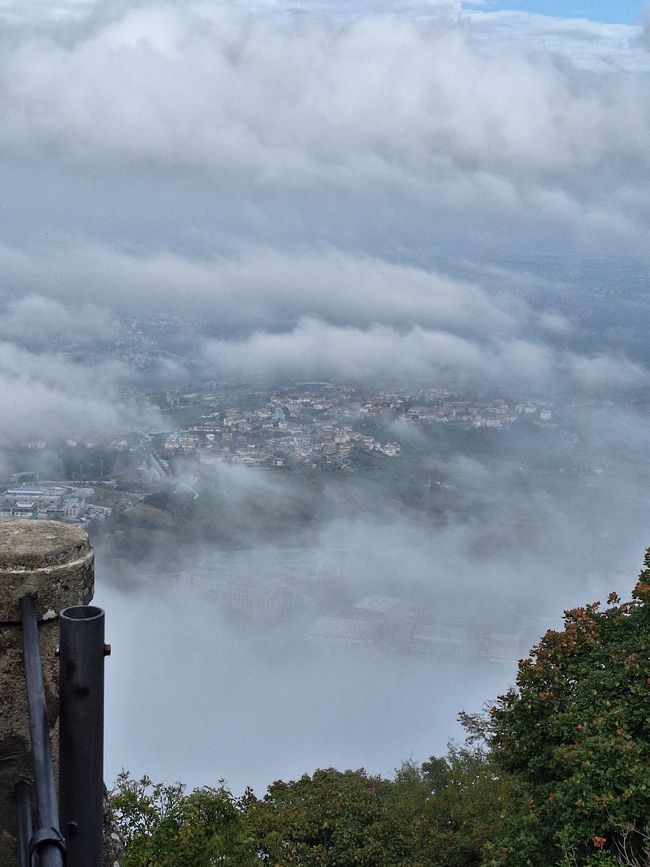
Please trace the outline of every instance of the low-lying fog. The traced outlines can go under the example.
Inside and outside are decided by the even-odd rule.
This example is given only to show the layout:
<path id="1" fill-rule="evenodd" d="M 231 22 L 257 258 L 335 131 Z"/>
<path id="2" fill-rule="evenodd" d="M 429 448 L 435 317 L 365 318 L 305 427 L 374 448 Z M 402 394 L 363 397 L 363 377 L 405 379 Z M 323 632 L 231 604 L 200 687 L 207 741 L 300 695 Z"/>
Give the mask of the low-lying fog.
<path id="1" fill-rule="evenodd" d="M 514 681 L 516 660 L 567 608 L 618 591 L 627 597 L 650 539 L 648 236 L 650 228 L 650 25 L 505 12 L 472 0 L 164 2 L 160 0 L 2 0 L 0 9 L 0 473 L 9 486 L 16 473 L 91 484 L 107 467 L 86 470 L 98 440 L 152 439 L 173 430 L 164 400 L 153 406 L 152 393 L 192 390 L 201 382 L 265 385 L 323 379 L 371 388 L 444 389 L 551 406 L 551 424 L 480 432 L 388 421 L 385 439 L 401 443 L 401 454 L 351 473 L 222 465 L 211 472 L 176 466 L 158 527 L 97 534 L 97 603 L 105 607 L 113 655 L 107 662 L 107 781 L 121 769 L 198 786 L 226 778 L 236 791 L 331 764 L 388 773 L 405 759 L 423 760 L 457 734 L 456 712 L 475 711 Z M 54 439 L 76 454 L 74 467 L 54 452 Z M 180 482 L 197 490 L 196 501 L 179 498 Z"/>
<path id="2" fill-rule="evenodd" d="M 146 557 L 127 565 L 98 543 L 96 601 L 105 607 L 113 654 L 107 662 L 107 776 L 111 780 L 122 767 L 158 779 L 206 786 L 224 777 L 236 792 L 251 784 L 259 795 L 274 778 L 288 779 L 322 766 L 361 767 L 385 775 L 408 759 L 421 760 L 444 750 L 448 739 L 463 735 L 455 719 L 459 710 L 476 711 L 514 683 L 516 663 L 547 628 L 559 625 L 563 608 L 605 598 L 612 589 L 628 596 L 650 537 L 650 464 L 638 458 L 645 436 L 643 418 L 621 407 L 580 413 L 582 438 L 569 449 L 559 430 L 536 433 L 498 432 L 491 437 L 490 453 L 458 454 L 448 448 L 455 434 L 446 432 L 447 454 L 433 461 L 424 457 L 424 437 L 386 471 L 313 481 L 296 474 L 226 464 L 191 483 L 214 519 L 164 537 Z M 219 545 L 205 538 L 211 527 L 221 533 Z M 421 477 L 406 478 L 415 466 Z"/>

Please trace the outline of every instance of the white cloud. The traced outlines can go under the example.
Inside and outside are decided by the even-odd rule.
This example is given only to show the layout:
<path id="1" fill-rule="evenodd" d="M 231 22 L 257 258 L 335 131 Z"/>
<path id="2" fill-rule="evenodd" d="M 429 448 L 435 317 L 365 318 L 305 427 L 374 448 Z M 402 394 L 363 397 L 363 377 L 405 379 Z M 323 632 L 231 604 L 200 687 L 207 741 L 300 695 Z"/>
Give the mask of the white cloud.
<path id="1" fill-rule="evenodd" d="M 0 225 L 13 240 L 0 247 L 0 294 L 6 313 L 0 333 L 11 341 L 75 341 L 76 319 L 87 324 L 76 343 L 101 341 L 117 314 L 170 314 L 199 322 L 219 337 L 204 353 L 225 375 L 324 372 L 347 376 L 454 377 L 528 384 L 567 381 L 580 388 L 632 383 L 645 374 L 627 361 L 572 350 L 582 331 L 578 317 L 544 309 L 545 280 L 517 295 L 517 275 L 477 270 L 474 282 L 438 272 L 435 251 L 460 246 L 468 259 L 489 250 L 502 256 L 557 247 L 572 254 L 648 256 L 650 98 L 639 60 L 639 29 L 514 14 L 463 11 L 457 3 L 354 4 L 344 20 L 311 3 L 294 15 L 284 3 L 248 4 L 142 2 L 56 6 L 56 22 L 33 17 L 7 23 L 0 38 L 0 86 L 6 100 L 5 122 L 0 129 L 0 181 L 5 180 Z M 581 45 L 576 64 L 566 57 Z M 605 61 L 614 48 L 621 61 Z"/>
<path id="2" fill-rule="evenodd" d="M 12 343 L 0 342 L 0 445 L 29 437 L 40 436 L 48 440 L 52 438 L 90 433 L 110 434 L 130 427 L 144 425 L 155 420 L 155 414 L 150 410 L 145 411 L 118 398 L 117 390 L 132 381 L 129 371 L 117 362 L 78 364 L 58 354 L 31 352 Z"/>
<path id="3" fill-rule="evenodd" d="M 586 217 L 596 244 L 618 223 L 620 235 L 644 220 L 642 203 L 633 208 L 625 194 L 647 168 L 650 139 L 650 104 L 646 85 L 627 75 L 586 73 L 540 49 L 539 28 L 543 26 L 562 34 L 578 32 L 583 43 L 600 45 L 610 31 L 606 25 L 564 23 L 528 16 L 474 14 L 459 24 L 421 23 L 405 15 L 361 17 L 340 28 L 309 16 L 285 24 L 271 16 L 253 17 L 242 7 L 190 2 L 182 4 L 144 3 L 74 25 L 65 37 L 56 29 L 21 29 L 4 39 L 1 82 L 7 104 L 0 144 L 6 155 L 56 153 L 84 164 L 158 165 L 173 173 L 181 165 L 209 173 L 217 196 L 220 176 L 233 175 L 239 195 L 256 207 L 275 196 L 285 199 L 301 190 L 313 209 L 319 196 L 348 198 L 365 225 L 383 196 L 392 197 L 397 208 L 437 219 L 446 214 L 473 212 L 472 222 L 538 223 L 535 212 L 579 236 Z M 505 48 L 494 23 L 516 21 L 536 45 Z M 610 220 L 606 226 L 599 215 L 605 200 Z M 617 47 L 627 38 L 629 52 L 633 41 L 629 27 Z"/>
<path id="4" fill-rule="evenodd" d="M 580 338 L 580 329 L 561 312 L 535 308 L 516 295 L 522 285 L 533 299 L 546 291 L 547 283 L 497 269 L 476 269 L 477 281 L 463 280 L 418 267 L 331 248 L 281 250 L 263 246 L 242 245 L 238 250 L 208 259 L 161 252 L 149 254 L 85 242 L 22 251 L 8 246 L 0 248 L 0 295 L 9 294 L 0 333 L 31 348 L 40 344 L 50 350 L 69 341 L 72 345 L 101 347 L 107 337 L 115 337 L 115 313 L 142 316 L 170 314 L 194 323 L 199 332 L 187 344 L 188 357 L 201 361 L 208 376 L 251 381 L 279 378 L 338 377 L 360 381 L 411 383 L 415 382 L 486 383 L 516 390 L 575 389 L 588 392 L 638 386 L 646 380 L 646 370 L 629 360 L 571 350 L 571 341 Z M 19 284 L 28 295 L 17 300 L 13 293 Z M 553 348 L 546 340 L 562 339 L 564 348 Z M 80 296 L 85 302 L 72 307 Z M 183 372 L 173 365 L 175 376 Z"/>
<path id="5" fill-rule="evenodd" d="M 613 358 L 603 354 L 599 354 L 589 357 L 581 355 L 568 354 L 566 358 L 566 370 L 580 389 L 599 394 L 604 390 L 632 388 L 638 388 L 644 386 L 648 381 L 648 371 L 640 365 L 623 358 Z"/>
<path id="6" fill-rule="evenodd" d="M 79 193 L 61 207 L 72 230 L 126 240 L 182 231 L 184 243 L 219 246 L 223 239 L 315 242 L 315 238 L 376 253 L 388 246 L 406 253 L 438 244 L 502 249 L 533 244 L 644 256 L 650 198 L 647 179 L 650 148 L 650 100 L 643 76 L 585 69 L 544 49 L 543 28 L 569 42 L 621 58 L 638 56 L 640 30 L 506 13 L 467 13 L 458 20 L 421 21 L 408 10 L 391 16 L 368 14 L 365 8 L 343 26 L 312 15 L 284 18 L 273 13 L 253 15 L 244 5 L 147 2 L 91 7 L 83 22 L 4 28 L 0 82 L 6 105 L 0 140 L 6 182 L 16 163 L 28 174 L 47 177 L 53 195 L 40 210 L 7 191 L 1 220 L 11 232 L 16 210 L 37 231 L 61 230 L 48 221 L 62 170 Z M 105 208 L 89 229 L 86 179 Z M 161 207 L 168 210 L 169 230 L 161 225 Z"/>
<path id="7" fill-rule="evenodd" d="M 571 334 L 574 329 L 572 324 L 567 317 L 555 311 L 543 311 L 539 316 L 539 323 L 542 329 L 554 335 L 563 336 Z"/>
<path id="8" fill-rule="evenodd" d="M 315 319 L 302 319 L 292 330 L 279 332 L 256 332 L 245 338 L 205 341 L 204 348 L 207 370 L 212 376 L 249 381 L 272 381 L 284 378 L 337 377 L 350 381 L 421 384 L 442 383 L 454 385 L 480 382 L 517 390 L 579 389 L 591 393 L 641 386 L 648 381 L 648 370 L 625 359 L 616 359 L 603 354 L 591 357 L 563 351 L 555 352 L 545 345 L 520 338 L 511 338 L 492 343 L 463 338 L 446 332 L 416 327 L 404 331 L 383 324 L 364 328 L 335 326 Z"/>
<path id="9" fill-rule="evenodd" d="M 35 295 L 10 303 L 1 330 L 6 334 L 27 329 L 33 314 L 39 319 L 36 329 L 65 330 L 66 309 L 80 295 L 95 302 L 77 311 L 78 319 L 69 321 L 69 332 L 87 322 L 87 337 L 94 339 L 112 326 L 109 315 L 95 306 L 102 302 L 118 311 L 136 312 L 164 311 L 219 323 L 227 330 L 248 330 L 262 326 L 280 327 L 308 313 L 334 322 L 364 324 L 375 322 L 409 325 L 420 324 L 462 331 L 503 334 L 518 326 L 518 319 L 526 315 L 525 308 L 505 296 L 491 297 L 477 285 L 411 265 L 386 261 L 375 257 L 328 248 L 284 251 L 263 246 L 245 246 L 230 255 L 204 259 L 185 257 L 165 251 L 145 255 L 89 242 L 24 251 L 0 245 L 0 296 L 18 284 L 31 293 L 57 294 L 64 304 Z"/>
<path id="10" fill-rule="evenodd" d="M 75 306 L 75 311 L 52 298 L 31 294 L 24 297 L 14 299 L 8 303 L 0 318 L 0 334 L 7 339 L 33 346 L 69 345 L 98 347 L 115 338 L 117 333 L 117 321 L 108 311 L 92 304 L 84 303 Z"/>
<path id="11" fill-rule="evenodd" d="M 332 376 L 363 381 L 393 381 L 399 379 L 419 380 L 435 372 L 448 376 L 461 368 L 477 369 L 481 362 L 481 351 L 472 343 L 442 332 L 432 332 L 417 328 L 401 333 L 392 328 L 378 325 L 365 329 L 335 326 L 305 318 L 291 332 L 271 333 L 255 333 L 243 340 L 219 340 L 206 343 L 206 357 L 215 367 L 217 374 L 227 379 L 233 377 L 258 380 L 302 376 L 309 377 Z"/>
<path id="12" fill-rule="evenodd" d="M 574 65 L 580 68 L 602 71 L 619 71 L 631 74 L 647 73 L 650 69 L 650 59 L 644 55 L 640 41 L 641 28 L 633 25 L 613 24 L 578 18 L 571 19 L 532 14 L 523 11 L 477 12 L 467 11 L 465 18 L 472 23 L 474 36 L 482 46 L 489 50 L 511 51 L 515 49 L 539 52 L 550 52 L 566 58 Z"/>

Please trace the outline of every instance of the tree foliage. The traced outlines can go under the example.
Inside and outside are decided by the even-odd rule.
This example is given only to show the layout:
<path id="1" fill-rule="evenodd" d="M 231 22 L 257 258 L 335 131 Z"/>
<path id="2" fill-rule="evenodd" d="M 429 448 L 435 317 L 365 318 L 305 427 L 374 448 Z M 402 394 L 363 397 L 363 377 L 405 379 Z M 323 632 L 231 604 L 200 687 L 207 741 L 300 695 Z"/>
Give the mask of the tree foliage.
<path id="1" fill-rule="evenodd" d="M 508 827 L 489 863 L 513 867 L 559 865 L 647 864 L 647 824 L 650 813 L 650 606 L 650 548 L 631 602 L 624 603 L 613 593 L 603 611 L 598 603 L 565 612 L 563 631 L 548 630 L 528 659 L 520 663 L 516 689 L 501 697 L 492 711 L 493 745 L 499 767 L 512 777 L 514 796 L 508 814 Z"/>
<path id="2" fill-rule="evenodd" d="M 302 865 L 306 867 L 469 867 L 480 864 L 481 848 L 498 823 L 503 809 L 502 784 L 495 774 L 489 756 L 480 748 L 451 745 L 445 757 L 433 757 L 421 765 L 405 763 L 392 780 L 370 775 L 362 769 L 355 771 L 319 770 L 296 781 L 272 783 L 263 799 L 257 800 L 249 790 L 238 800 L 224 787 L 198 790 L 186 795 L 183 786 L 154 784 L 148 779 L 134 781 L 126 774 L 120 775 L 111 799 L 126 846 L 125 867 L 197 867 L 205 865 Z"/>
<path id="3" fill-rule="evenodd" d="M 118 831 L 125 842 L 124 867 L 208 867 L 213 864 L 222 867 L 245 867 L 259 865 L 251 839 L 246 834 L 241 803 L 222 784 L 217 788 L 203 787 L 185 795 L 185 787 L 179 783 L 170 785 L 155 784 L 147 777 L 137 780 L 132 780 L 126 772 L 121 772 L 111 796 L 111 805 Z"/>
<path id="4" fill-rule="evenodd" d="M 385 784 L 380 777 L 369 776 L 363 770 L 339 772 L 328 768 L 288 783 L 278 781 L 271 785 L 265 798 L 253 805 L 248 816 L 265 861 L 271 864 L 331 865 L 339 867 L 375 867 L 395 863 L 388 819 L 381 797 L 381 791 Z"/>
<path id="5" fill-rule="evenodd" d="M 491 753 L 481 745 L 469 742 L 463 745 L 451 743 L 445 757 L 432 757 L 420 766 L 407 764 L 398 771 L 387 795 L 393 809 L 396 834 L 410 842 L 413 861 L 408 859 L 403 864 L 415 867 L 470 867 L 481 864 L 484 845 L 492 839 L 502 825 L 508 800 L 509 782 L 496 768 Z"/>

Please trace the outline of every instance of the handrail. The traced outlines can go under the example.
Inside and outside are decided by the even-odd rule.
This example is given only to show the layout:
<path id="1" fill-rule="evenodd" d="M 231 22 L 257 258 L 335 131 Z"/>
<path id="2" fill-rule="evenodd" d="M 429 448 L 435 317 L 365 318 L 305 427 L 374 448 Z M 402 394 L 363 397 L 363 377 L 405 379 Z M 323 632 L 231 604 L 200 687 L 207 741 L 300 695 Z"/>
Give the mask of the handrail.
<path id="1" fill-rule="evenodd" d="M 29 844 L 29 863 L 34 853 L 38 853 L 40 867 L 64 867 L 65 841 L 58 827 L 58 810 L 48 726 L 36 610 L 35 594 L 27 594 L 20 599 L 23 647 L 30 725 L 38 826 L 37 830 L 32 834 Z"/>
<path id="2" fill-rule="evenodd" d="M 30 867 L 30 858 L 29 847 L 33 832 L 31 793 L 31 784 L 25 780 L 19 780 L 15 785 L 15 792 L 17 812 L 18 838 L 18 861 L 19 867 Z"/>

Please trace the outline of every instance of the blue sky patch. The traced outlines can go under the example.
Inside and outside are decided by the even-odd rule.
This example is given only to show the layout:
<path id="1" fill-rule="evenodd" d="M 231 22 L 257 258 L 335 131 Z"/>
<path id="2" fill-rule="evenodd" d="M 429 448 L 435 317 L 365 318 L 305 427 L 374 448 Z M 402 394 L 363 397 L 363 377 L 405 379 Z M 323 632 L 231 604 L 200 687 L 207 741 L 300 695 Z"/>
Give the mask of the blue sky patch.
<path id="1" fill-rule="evenodd" d="M 496 0 L 489 0 L 483 8 L 490 11 L 503 10 L 511 10 L 569 18 L 586 18 L 611 23 L 639 24 L 643 18 L 643 11 L 645 4 L 636 0 L 507 0 L 503 2 Z"/>

